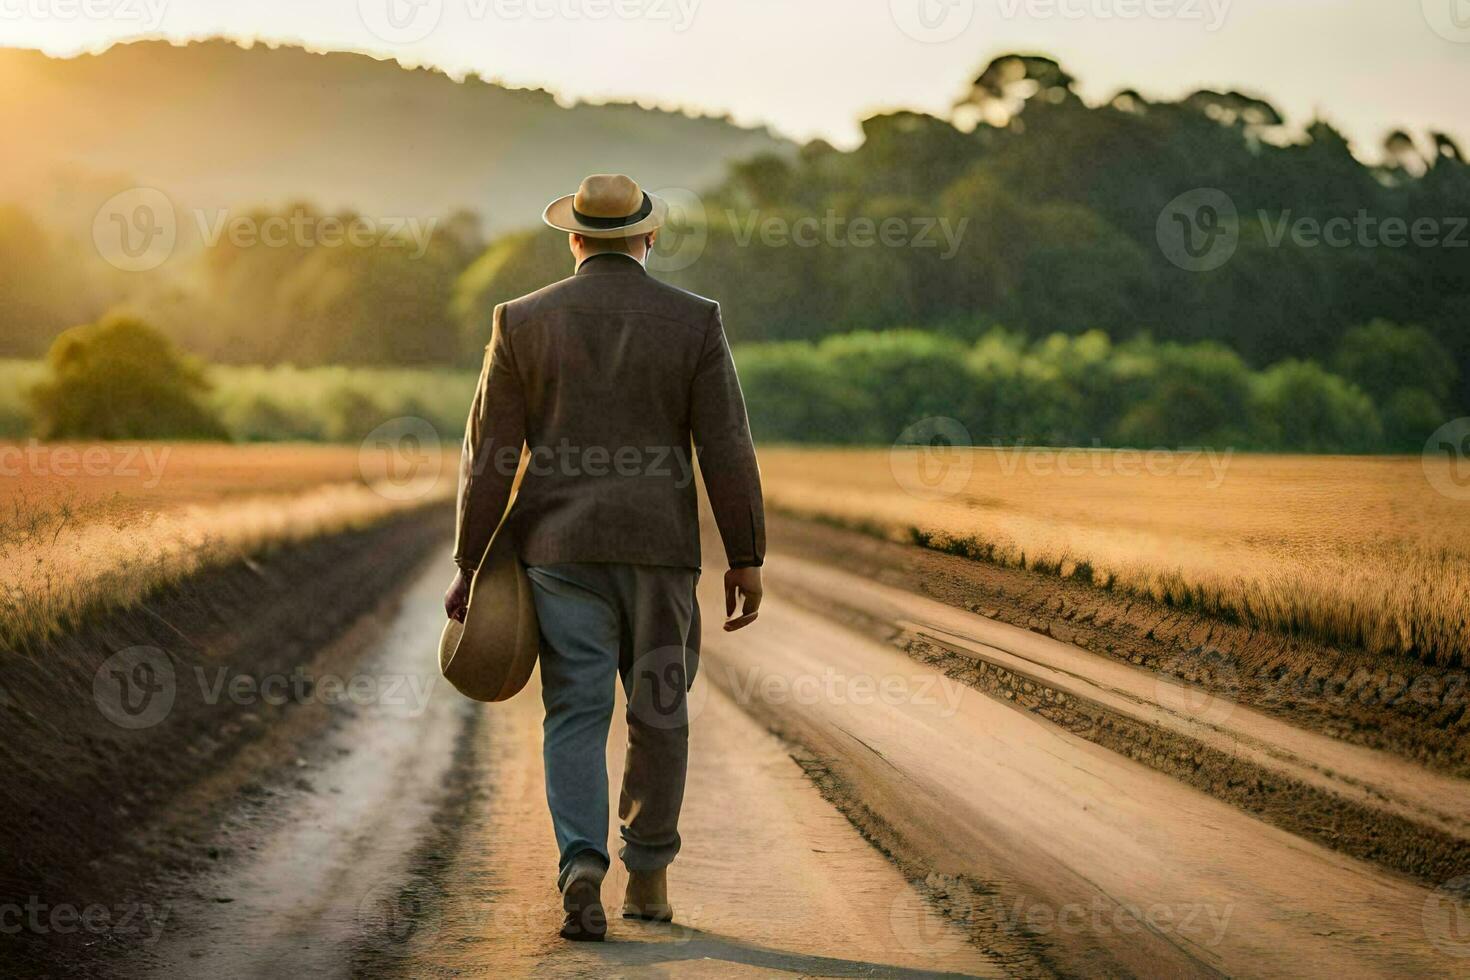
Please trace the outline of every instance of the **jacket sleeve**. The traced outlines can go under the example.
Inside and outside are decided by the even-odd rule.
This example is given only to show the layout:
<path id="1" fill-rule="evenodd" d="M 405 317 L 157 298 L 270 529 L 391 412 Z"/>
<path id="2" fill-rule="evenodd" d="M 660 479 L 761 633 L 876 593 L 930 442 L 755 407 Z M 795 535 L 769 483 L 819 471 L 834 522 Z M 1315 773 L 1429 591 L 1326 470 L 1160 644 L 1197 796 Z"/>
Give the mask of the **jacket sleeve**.
<path id="1" fill-rule="evenodd" d="M 749 427 L 745 403 L 723 327 L 718 304 L 713 309 L 706 330 L 691 393 L 691 431 L 707 493 L 731 568 L 762 565 L 765 549 L 764 514 L 760 475 Z"/>
<path id="2" fill-rule="evenodd" d="M 502 304 L 494 310 L 494 328 L 467 423 L 460 467 L 455 563 L 469 572 L 477 569 L 508 506 L 525 438 L 525 397 L 511 348 L 505 308 Z"/>

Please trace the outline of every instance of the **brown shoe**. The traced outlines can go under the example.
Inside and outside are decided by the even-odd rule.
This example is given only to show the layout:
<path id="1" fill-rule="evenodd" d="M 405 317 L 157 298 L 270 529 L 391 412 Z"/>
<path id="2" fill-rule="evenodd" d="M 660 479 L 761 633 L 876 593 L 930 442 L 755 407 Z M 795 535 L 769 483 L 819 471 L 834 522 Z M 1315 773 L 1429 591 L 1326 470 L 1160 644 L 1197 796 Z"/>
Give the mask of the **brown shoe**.
<path id="1" fill-rule="evenodd" d="M 630 871 L 622 914 L 624 918 L 656 922 L 670 922 L 673 917 L 673 910 L 668 900 L 667 891 L 666 867 L 651 871 L 642 872 Z"/>
<path id="2" fill-rule="evenodd" d="M 600 881 L 590 876 L 574 876 L 567 884 L 563 894 L 564 921 L 559 936 L 570 941 L 604 941 L 607 925 L 605 913 L 600 897 Z"/>

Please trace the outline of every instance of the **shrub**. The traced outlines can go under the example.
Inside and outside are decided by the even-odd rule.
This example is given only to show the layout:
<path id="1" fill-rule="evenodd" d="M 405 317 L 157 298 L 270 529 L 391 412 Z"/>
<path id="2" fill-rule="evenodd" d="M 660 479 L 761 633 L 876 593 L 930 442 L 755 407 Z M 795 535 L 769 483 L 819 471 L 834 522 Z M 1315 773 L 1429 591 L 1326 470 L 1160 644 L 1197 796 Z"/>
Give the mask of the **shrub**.
<path id="1" fill-rule="evenodd" d="M 1368 395 L 1383 405 L 1400 389 L 1420 389 L 1437 401 L 1442 401 L 1451 395 L 1458 373 L 1452 358 L 1427 330 L 1416 326 L 1399 326 L 1380 319 L 1352 329 L 1344 335 L 1332 363 L 1335 372 L 1359 386 Z"/>
<path id="2" fill-rule="evenodd" d="M 96 324 L 77 327 L 60 334 L 47 356 L 48 377 L 30 391 L 36 435 L 44 439 L 227 439 L 226 429 L 202 400 L 210 390 L 200 363 L 178 351 L 170 341 L 139 320 L 125 316 L 111 316 Z"/>
<path id="3" fill-rule="evenodd" d="M 1388 449 L 1401 452 L 1422 452 L 1426 442 L 1435 431 L 1448 420 L 1439 400 L 1420 388 L 1399 388 L 1390 395 L 1381 408 L 1385 444 Z"/>
<path id="4" fill-rule="evenodd" d="M 1078 393 L 1065 382 L 1053 364 L 1044 363 L 1029 352 L 1021 338 L 996 328 L 982 337 L 967 354 L 965 363 L 970 379 L 969 409 L 965 422 L 976 444 L 1039 443 L 1056 441 L 1053 436 L 1081 415 Z"/>
<path id="5" fill-rule="evenodd" d="M 735 351 L 753 433 L 765 441 L 831 444 L 858 444 L 874 442 L 879 436 L 875 402 L 867 393 L 852 383 L 805 341 L 746 346 Z"/>
<path id="6" fill-rule="evenodd" d="M 1188 346 L 1168 344 L 1155 348 L 1147 359 L 1149 368 L 1124 388 L 1123 398 L 1124 410 L 1113 431 L 1113 443 L 1146 448 L 1165 446 L 1236 446 L 1244 442 L 1251 395 L 1251 373 L 1236 353 L 1211 342 Z"/>
<path id="7" fill-rule="evenodd" d="M 867 394 L 876 406 L 877 436 L 881 441 L 892 441 L 906 428 L 928 417 L 945 416 L 963 419 L 969 415 L 971 379 L 965 367 L 966 347 L 952 339 L 918 331 L 888 331 L 879 333 L 861 332 L 828 338 L 817 345 L 818 354 L 855 388 Z"/>
<path id="8" fill-rule="evenodd" d="M 325 439 L 330 442 L 347 443 L 360 441 L 377 427 L 389 419 L 391 415 L 383 410 L 374 399 L 367 394 L 355 388 L 343 386 L 332 390 L 325 401 Z"/>
<path id="9" fill-rule="evenodd" d="M 1272 366 L 1257 377 L 1253 394 L 1253 413 L 1257 437 L 1265 448 L 1303 452 L 1356 452 L 1371 451 L 1380 445 L 1382 434 L 1382 423 L 1370 399 L 1357 387 L 1311 362 L 1288 360 Z"/>
<path id="10" fill-rule="evenodd" d="M 299 441 L 321 441 L 324 437 L 321 425 L 290 410 L 279 401 L 267 394 L 255 393 L 245 398 L 231 401 L 228 414 L 223 413 L 227 427 L 236 439 L 246 442 Z"/>
<path id="11" fill-rule="evenodd" d="M 1337 373 L 1354 382 L 1381 407 L 1386 447 L 1401 451 L 1418 451 L 1431 433 L 1449 417 L 1443 407 L 1452 395 L 1459 374 L 1453 359 L 1428 331 L 1418 326 L 1399 326 L 1379 319 L 1348 331 L 1340 344 L 1333 362 Z"/>

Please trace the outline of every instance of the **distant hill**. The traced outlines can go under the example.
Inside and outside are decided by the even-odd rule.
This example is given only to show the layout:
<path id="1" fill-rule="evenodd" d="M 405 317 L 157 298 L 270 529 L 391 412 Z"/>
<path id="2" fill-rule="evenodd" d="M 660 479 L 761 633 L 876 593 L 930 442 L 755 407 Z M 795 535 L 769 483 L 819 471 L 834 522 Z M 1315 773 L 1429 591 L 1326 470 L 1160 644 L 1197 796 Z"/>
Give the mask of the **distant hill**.
<path id="1" fill-rule="evenodd" d="M 0 48 L 0 82 L 11 97 L 0 101 L 0 128 L 7 136 L 0 200 L 14 200 L 48 221 L 83 229 L 106 196 L 133 185 L 157 186 L 184 208 L 248 207 L 306 200 L 328 209 L 349 208 L 384 217 L 438 216 L 463 207 L 479 212 L 490 232 L 533 224 L 546 200 L 573 187 L 587 171 L 628 171 L 650 187 L 700 187 L 721 178 L 727 161 L 790 146 L 766 131 L 740 128 L 723 119 L 698 118 L 626 104 L 561 106 L 545 91 L 512 89 L 472 77 L 460 83 L 436 70 L 412 69 L 368 56 L 213 40 L 182 45 L 149 40 L 115 46 L 100 54 L 61 59 L 26 50 Z"/>

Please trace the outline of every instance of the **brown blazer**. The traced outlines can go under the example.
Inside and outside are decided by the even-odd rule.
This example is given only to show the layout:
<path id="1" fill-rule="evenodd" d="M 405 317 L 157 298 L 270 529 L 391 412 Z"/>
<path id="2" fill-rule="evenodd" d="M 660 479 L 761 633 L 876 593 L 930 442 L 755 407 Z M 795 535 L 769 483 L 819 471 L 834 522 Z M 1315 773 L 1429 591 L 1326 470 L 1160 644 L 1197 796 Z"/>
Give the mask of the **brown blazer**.
<path id="1" fill-rule="evenodd" d="M 605 253 L 585 260 L 574 276 L 496 308 L 492 337 L 469 418 L 462 458 L 455 560 L 464 569 L 476 568 L 507 507 L 524 444 L 528 467 L 506 523 L 527 566 L 572 562 L 614 562 L 698 568 L 701 562 L 692 444 L 731 567 L 761 565 L 765 553 L 764 517 L 760 479 L 742 394 L 716 303 L 656 280 L 632 257 Z"/>

